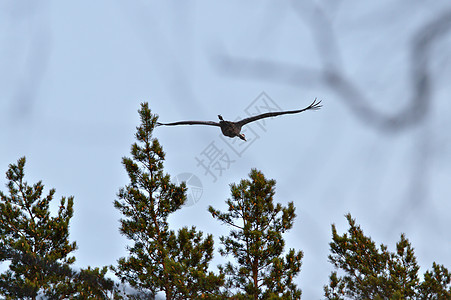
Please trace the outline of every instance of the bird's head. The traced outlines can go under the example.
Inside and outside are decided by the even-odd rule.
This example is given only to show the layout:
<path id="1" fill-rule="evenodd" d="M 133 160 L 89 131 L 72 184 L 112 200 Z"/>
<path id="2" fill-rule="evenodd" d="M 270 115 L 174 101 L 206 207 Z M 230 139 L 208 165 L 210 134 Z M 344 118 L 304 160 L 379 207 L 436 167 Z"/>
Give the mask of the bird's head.
<path id="1" fill-rule="evenodd" d="M 220 115 L 218 115 L 219 120 L 223 121 L 223 117 Z"/>
<path id="2" fill-rule="evenodd" d="M 238 137 L 243 140 L 246 141 L 245 135 L 243 134 L 239 134 Z"/>

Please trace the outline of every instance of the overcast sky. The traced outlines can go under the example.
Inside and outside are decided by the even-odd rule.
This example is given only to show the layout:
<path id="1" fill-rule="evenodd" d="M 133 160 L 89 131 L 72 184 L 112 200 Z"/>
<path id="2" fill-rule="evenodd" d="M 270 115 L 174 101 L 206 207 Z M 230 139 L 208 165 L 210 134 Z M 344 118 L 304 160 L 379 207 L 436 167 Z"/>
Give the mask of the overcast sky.
<path id="1" fill-rule="evenodd" d="M 127 241 L 118 232 L 120 214 L 112 206 L 119 188 L 129 183 L 120 158 L 128 155 L 139 120 L 137 111 L 141 102 L 147 102 L 162 122 L 185 120 L 217 120 L 218 113 L 229 120 L 246 117 L 259 111 L 304 108 L 316 97 L 323 101 L 323 110 L 269 119 L 246 128 L 247 143 L 222 137 L 217 127 L 159 127 L 154 132 L 166 153 L 165 170 L 172 176 L 188 180 L 194 201 L 169 218 L 173 229 L 193 225 L 204 232 L 219 236 L 228 232 L 228 228 L 211 218 L 207 206 L 225 210 L 225 200 L 230 197 L 229 184 L 247 177 L 252 167 L 277 181 L 275 201 L 285 204 L 293 200 L 298 214 L 293 228 L 286 236 L 287 246 L 304 251 L 302 271 L 295 281 L 302 288 L 304 300 L 323 297 L 323 289 L 333 268 L 327 259 L 331 237 L 330 225 L 335 222 L 340 233 L 347 229 L 344 214 L 350 212 L 377 244 L 386 243 L 392 251 L 403 232 L 412 243 L 423 272 L 435 261 L 451 269 L 451 183 L 450 105 L 451 84 L 451 6 L 448 1 L 380 1 L 369 4 L 361 1 L 191 1 L 5 1 L 0 3 L 0 165 L 2 190 L 6 192 L 4 175 L 9 164 L 26 155 L 26 178 L 30 184 L 42 179 L 47 188 L 56 188 L 57 202 L 63 196 L 75 196 L 75 213 L 70 226 L 71 237 L 79 246 L 75 254 L 78 267 L 111 265 L 124 254 Z M 212 267 L 227 260 L 216 253 Z"/>

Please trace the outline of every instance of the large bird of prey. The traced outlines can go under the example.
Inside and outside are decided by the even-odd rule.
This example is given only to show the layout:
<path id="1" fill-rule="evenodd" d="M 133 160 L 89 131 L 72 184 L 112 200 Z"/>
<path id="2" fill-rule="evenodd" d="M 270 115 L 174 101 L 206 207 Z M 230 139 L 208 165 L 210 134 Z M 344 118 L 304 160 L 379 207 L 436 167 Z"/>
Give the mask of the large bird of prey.
<path id="1" fill-rule="evenodd" d="M 244 125 L 257 120 L 270 117 L 273 117 L 285 114 L 293 114 L 303 112 L 309 110 L 317 110 L 322 107 L 321 102 L 316 99 L 307 107 L 302 109 L 296 110 L 287 111 L 271 112 L 265 113 L 247 118 L 241 120 L 236 122 L 224 121 L 221 115 L 218 115 L 220 122 L 208 121 L 182 121 L 170 123 L 163 123 L 157 122 L 157 127 L 162 125 L 166 126 L 183 125 L 204 125 L 217 126 L 221 128 L 223 135 L 233 138 L 234 137 L 238 137 L 245 141 L 245 135 L 241 133 L 241 129 Z"/>

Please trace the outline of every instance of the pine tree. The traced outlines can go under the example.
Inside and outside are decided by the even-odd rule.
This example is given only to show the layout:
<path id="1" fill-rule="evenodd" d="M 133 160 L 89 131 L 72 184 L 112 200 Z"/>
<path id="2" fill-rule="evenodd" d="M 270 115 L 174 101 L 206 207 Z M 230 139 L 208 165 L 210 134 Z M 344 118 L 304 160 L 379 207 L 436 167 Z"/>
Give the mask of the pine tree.
<path id="1" fill-rule="evenodd" d="M 118 266 L 111 268 L 123 282 L 127 282 L 143 294 L 150 296 L 164 290 L 167 299 L 175 299 L 214 298 L 219 291 L 219 287 L 223 284 L 223 276 L 217 276 L 207 270 L 209 261 L 213 258 L 213 237 L 209 234 L 205 239 L 201 232 L 196 231 L 195 226 L 190 229 L 185 227 L 175 232 L 169 228 L 168 216 L 182 207 L 186 199 L 186 187 L 184 183 L 179 186 L 170 182 L 170 176 L 163 173 L 163 163 L 165 155 L 157 139 L 151 137 L 158 117 L 152 114 L 147 103 L 143 103 L 139 112 L 141 119 L 141 124 L 137 129 L 136 138 L 139 143 L 133 143 L 131 150 L 132 158 L 123 158 L 123 163 L 130 179 L 130 183 L 119 191 L 118 198 L 114 203 L 115 207 L 120 210 L 123 215 L 121 222 L 120 232 L 134 243 L 128 249 L 129 257 L 119 259 Z"/>
<path id="2" fill-rule="evenodd" d="M 9 270 L 0 275 L 0 293 L 8 297 L 16 298 L 28 297 L 35 299 L 39 291 L 46 292 L 59 285 L 62 279 L 70 272 L 67 266 L 74 262 L 76 258 L 68 255 L 76 249 L 76 242 L 69 243 L 69 221 L 73 214 L 73 198 L 61 198 L 57 217 L 50 217 L 49 204 L 53 198 L 55 190 L 51 189 L 48 195 L 42 199 L 43 188 L 42 181 L 30 186 L 24 180 L 24 173 L 25 157 L 19 159 L 16 165 L 11 164 L 6 174 L 8 182 L 9 196 L 0 191 L 0 229 L 1 237 L 0 246 L 1 250 L 0 261 L 10 261 Z"/>
<path id="3" fill-rule="evenodd" d="M 446 299 L 450 298 L 449 273 L 443 266 L 438 266 L 434 263 L 434 273 L 428 272 L 424 275 L 425 279 L 421 284 L 418 275 L 419 267 L 412 247 L 405 235 L 401 233 L 401 239 L 396 245 L 396 253 L 389 252 L 387 246 L 381 244 L 379 249 L 371 238 L 364 235 L 363 231 L 351 216 L 346 214 L 349 225 L 348 233 L 338 234 L 334 225 L 332 225 L 332 241 L 330 246 L 331 253 L 329 257 L 330 262 L 344 273 L 341 277 L 335 270 L 330 276 L 329 285 L 324 287 L 326 299 Z"/>
<path id="4" fill-rule="evenodd" d="M 301 262 L 303 255 L 302 251 L 296 252 L 293 248 L 283 257 L 285 243 L 282 237 L 283 233 L 292 228 L 295 216 L 295 208 L 291 201 L 286 208 L 279 204 L 274 205 L 273 198 L 275 191 L 275 181 L 266 179 L 260 171 L 252 169 L 249 175 L 251 180 L 241 180 L 240 184 L 231 184 L 232 199 L 227 199 L 228 211 L 224 213 L 210 206 L 209 210 L 213 217 L 233 228 L 228 236 L 219 237 L 224 248 L 219 250 L 222 256 L 232 255 L 236 261 L 235 265 L 230 262 L 220 268 L 228 277 L 227 286 L 231 292 L 238 291 L 232 298 L 245 299 L 300 299 L 301 291 L 293 282 L 294 277 L 300 272 Z"/>
<path id="5" fill-rule="evenodd" d="M 427 271 L 424 275 L 424 279 L 419 288 L 419 295 L 418 299 L 433 299 L 437 300 L 442 299 L 451 299 L 451 274 L 443 265 L 439 265 L 434 262 L 432 267 L 432 271 Z"/>
<path id="6" fill-rule="evenodd" d="M 69 242 L 69 222 L 73 214 L 73 197 L 66 198 L 62 196 L 57 216 L 50 217 L 49 205 L 56 191 L 52 188 L 47 196 L 42 197 L 44 186 L 41 181 L 30 187 L 24 179 L 24 168 L 26 160 L 23 156 L 16 164 L 11 164 L 6 174 L 9 196 L 0 191 L 0 262 L 10 262 L 8 270 L 0 275 L 0 294 L 9 299 L 28 298 L 35 299 L 39 295 L 45 295 L 51 298 L 77 297 L 76 289 L 88 285 L 87 281 L 79 276 L 84 273 L 78 273 L 69 267 L 74 263 L 75 257 L 69 255 L 76 249 L 76 242 Z M 112 291 L 113 281 L 104 278 L 105 273 L 102 273 L 94 287 Z M 97 292 L 91 295 L 98 296 Z"/>

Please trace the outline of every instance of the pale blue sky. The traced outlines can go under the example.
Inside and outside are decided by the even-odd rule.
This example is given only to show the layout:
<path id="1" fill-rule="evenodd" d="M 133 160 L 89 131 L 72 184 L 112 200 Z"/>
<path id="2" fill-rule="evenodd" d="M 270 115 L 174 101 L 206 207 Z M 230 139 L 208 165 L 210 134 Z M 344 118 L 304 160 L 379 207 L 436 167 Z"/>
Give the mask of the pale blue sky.
<path id="1" fill-rule="evenodd" d="M 302 289 L 304 299 L 321 298 L 332 267 L 328 260 L 331 223 L 336 223 L 340 232 L 346 230 L 344 214 L 350 212 L 377 243 L 386 243 L 392 251 L 402 231 L 411 240 L 423 272 L 435 261 L 451 268 L 451 217 L 451 190 L 450 121 L 451 35 L 449 22 L 444 21 L 440 31 L 426 32 L 423 40 L 416 42 L 427 24 L 432 24 L 451 9 L 449 1 L 380 1 L 371 5 L 360 1 L 224 1 L 220 2 L 142 1 L 7 1 L 0 2 L 0 163 L 2 191 L 8 165 L 23 155 L 27 156 L 26 175 L 30 183 L 42 180 L 47 188 L 56 188 L 58 198 L 71 195 L 75 196 L 75 214 L 71 224 L 71 239 L 78 243 L 76 266 L 82 267 L 114 264 L 125 252 L 126 241 L 118 232 L 120 216 L 112 204 L 118 189 L 129 182 L 120 157 L 127 156 L 139 121 L 137 111 L 141 102 L 146 101 L 163 122 L 182 120 L 217 120 L 218 113 L 230 120 L 246 116 L 246 109 L 263 91 L 281 109 L 297 109 L 307 105 L 316 97 L 323 100 L 323 110 L 266 120 L 265 127 L 251 126 L 260 137 L 238 156 L 221 138 L 218 128 L 198 127 L 160 127 L 154 131 L 166 153 L 166 171 L 173 176 L 187 172 L 197 175 L 203 184 L 203 195 L 197 204 L 182 209 L 170 218 L 173 228 L 195 225 L 198 229 L 215 235 L 215 240 L 229 230 L 212 219 L 206 209 L 210 205 L 223 209 L 230 194 L 228 185 L 246 177 L 253 167 L 277 181 L 275 200 L 284 204 L 293 200 L 298 214 L 294 227 L 287 236 L 287 245 L 304 251 L 302 271 L 296 281 Z M 211 143 L 232 161 L 215 182 L 196 162 Z M 396 117 L 416 100 L 419 83 L 412 81 L 419 65 L 431 83 L 429 93 L 419 100 L 418 114 L 408 114 L 387 126 L 380 114 Z M 226 260 L 216 254 L 212 267 Z M 412 115 L 413 125 L 401 126 Z M 417 56 L 414 49 L 427 49 Z"/>

